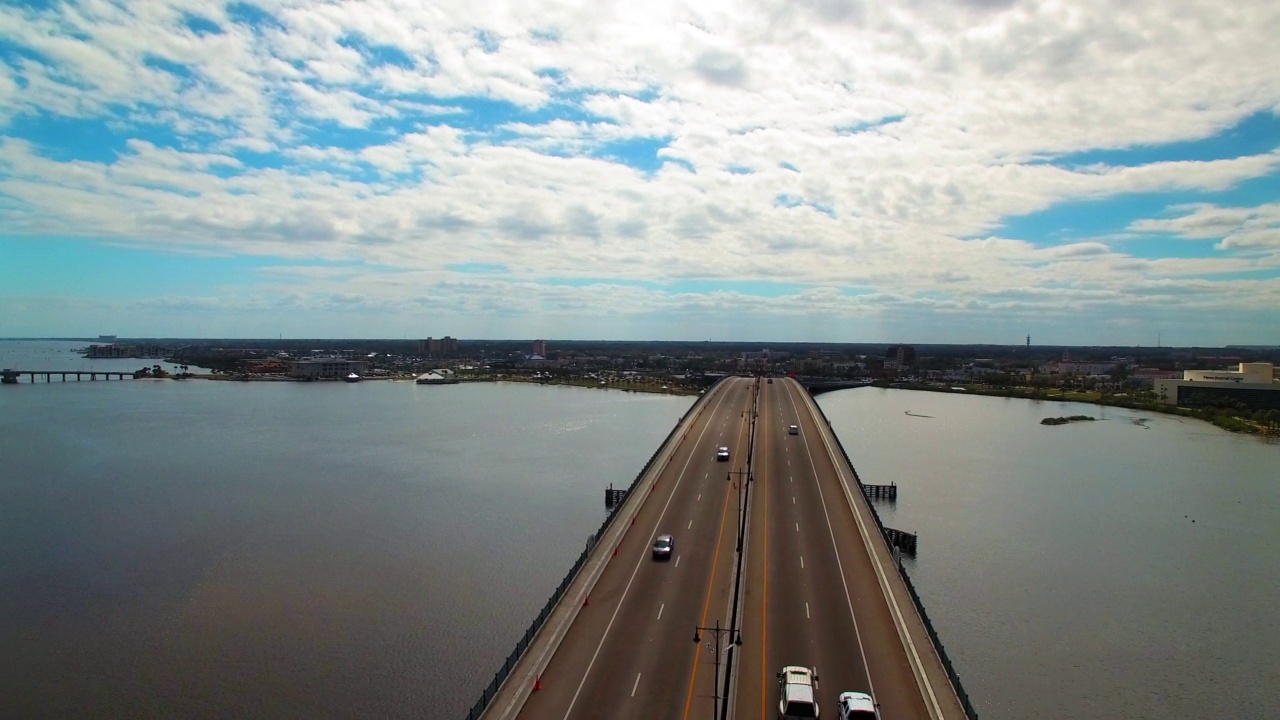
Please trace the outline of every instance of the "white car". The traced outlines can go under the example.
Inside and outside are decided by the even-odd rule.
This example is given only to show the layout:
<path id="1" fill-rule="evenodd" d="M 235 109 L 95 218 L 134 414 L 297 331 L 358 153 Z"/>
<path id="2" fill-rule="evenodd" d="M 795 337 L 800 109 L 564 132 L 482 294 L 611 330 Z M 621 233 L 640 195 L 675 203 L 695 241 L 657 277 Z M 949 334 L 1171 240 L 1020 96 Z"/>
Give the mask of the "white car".
<path id="1" fill-rule="evenodd" d="M 722 446 L 717 449 L 716 456 L 717 461 L 728 461 L 730 458 L 730 449 L 726 446 Z"/>
<path id="2" fill-rule="evenodd" d="M 870 695 L 865 693 L 848 691 L 841 693 L 838 698 L 838 720 L 879 720 L 875 705 Z"/>
<path id="3" fill-rule="evenodd" d="M 815 698 L 815 691 L 818 678 L 816 670 L 799 666 L 784 666 L 777 676 L 779 680 L 779 695 L 778 716 L 779 720 L 805 720 L 819 717 L 819 707 Z"/>

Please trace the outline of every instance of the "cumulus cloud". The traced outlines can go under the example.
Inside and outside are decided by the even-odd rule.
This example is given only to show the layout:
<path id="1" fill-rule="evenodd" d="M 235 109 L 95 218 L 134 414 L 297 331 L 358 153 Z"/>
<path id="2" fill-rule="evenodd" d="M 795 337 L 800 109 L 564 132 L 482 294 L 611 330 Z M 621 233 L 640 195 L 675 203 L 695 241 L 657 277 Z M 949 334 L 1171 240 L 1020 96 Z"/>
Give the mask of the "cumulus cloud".
<path id="1" fill-rule="evenodd" d="M 1086 4 L 974 0 L 890 5 L 840 0 L 776 3 L 550 6 L 382 1 L 207 3 L 193 24 L 187 2 L 151 0 L 132 4 L 63 3 L 44 8 L 0 7 L 0 206 L 0 220 L 15 234 L 104 238 L 161 251 L 196 251 L 368 263 L 389 277 L 294 273 L 316 303 L 403 312 L 413 293 L 404 276 L 439 273 L 452 264 L 495 261 L 512 268 L 512 279 L 462 287 L 436 278 L 431 301 L 470 316 L 514 312 L 692 314 L 736 309 L 769 318 L 781 312 L 773 299 L 616 287 L 538 285 L 545 277 L 660 283 L 676 278 L 734 281 L 782 280 L 824 292 L 799 292 L 785 307 L 795 314 L 935 312 L 1029 316 L 1063 302 L 1085 311 L 1177 301 L 1178 290 L 1220 309 L 1250 307 L 1275 296 L 1277 206 L 1240 208 L 1207 201 L 1115 227 L 1116 238 L 998 237 L 1006 221 L 1072 203 L 1102 202 L 1143 194 L 1224 194 L 1248 181 L 1280 174 L 1280 151 L 1274 146 L 1213 158 L 1127 156 L 1124 151 L 1207 138 L 1280 107 L 1275 74 L 1280 7 L 1264 1 L 1126 4 L 1101 13 Z M 30 129 L 51 122 L 104 126 L 115 142 L 105 155 Z M 1173 245 L 1160 257 L 1126 255 L 1130 242 L 1211 241 L 1217 257 L 1186 257 Z M 1220 275 L 1248 271 L 1274 274 L 1248 286 Z M 545 301 L 509 303 L 505 292 Z M 348 294 L 328 282 L 367 286 Z"/>

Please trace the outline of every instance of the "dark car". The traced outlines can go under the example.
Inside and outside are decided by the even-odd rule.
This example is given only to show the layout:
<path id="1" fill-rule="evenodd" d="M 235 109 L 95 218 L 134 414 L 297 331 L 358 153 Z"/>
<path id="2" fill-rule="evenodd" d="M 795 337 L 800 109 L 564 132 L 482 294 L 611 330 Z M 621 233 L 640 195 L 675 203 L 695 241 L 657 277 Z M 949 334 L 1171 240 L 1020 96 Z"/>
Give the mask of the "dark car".
<path id="1" fill-rule="evenodd" d="M 672 535 L 668 534 L 658 535 L 655 541 L 652 550 L 653 559 L 670 559 L 674 549 L 674 539 Z"/>

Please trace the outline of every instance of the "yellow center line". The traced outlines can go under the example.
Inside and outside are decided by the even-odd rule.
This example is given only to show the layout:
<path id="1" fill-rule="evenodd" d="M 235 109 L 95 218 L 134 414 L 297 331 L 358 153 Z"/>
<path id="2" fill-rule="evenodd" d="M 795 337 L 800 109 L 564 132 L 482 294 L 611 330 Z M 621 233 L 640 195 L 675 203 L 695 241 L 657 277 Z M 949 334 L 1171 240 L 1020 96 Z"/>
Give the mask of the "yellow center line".
<path id="1" fill-rule="evenodd" d="M 704 603 L 704 608 L 699 625 L 705 627 L 713 587 L 716 579 L 718 564 L 730 493 L 727 491 L 731 488 L 726 487 L 722 509 L 722 515 L 716 543 L 716 548 L 713 558 L 712 570 Z M 695 660 L 691 672 L 683 719 L 687 720 L 689 714 L 700 657 L 701 643 L 698 644 L 695 650 Z M 720 638 L 715 638 L 717 654 L 719 651 L 718 643 Z"/>

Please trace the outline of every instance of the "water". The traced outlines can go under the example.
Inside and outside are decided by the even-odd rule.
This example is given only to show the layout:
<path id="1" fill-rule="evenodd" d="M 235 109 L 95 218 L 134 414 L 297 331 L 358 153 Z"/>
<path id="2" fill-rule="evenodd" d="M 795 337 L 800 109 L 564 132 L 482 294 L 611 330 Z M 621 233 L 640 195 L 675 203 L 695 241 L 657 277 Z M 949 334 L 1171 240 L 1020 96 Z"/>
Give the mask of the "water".
<path id="1" fill-rule="evenodd" d="M 1280 613 L 1280 445 L 1228 433 L 1198 421 L 1097 406 L 865 388 L 819 396 L 820 402 L 865 483 L 900 484 L 898 503 L 876 503 L 885 525 L 920 533 L 919 557 L 905 563 L 966 687 L 984 718 L 1280 718 Z M 1053 427 L 1038 425 L 1042 418 L 1079 414 L 1097 417 L 1100 421 Z"/>
<path id="2" fill-rule="evenodd" d="M 0 387 L 0 717 L 352 717 L 461 719 L 604 517 L 603 487 L 629 483 L 692 399 L 515 384 L 429 387 L 381 381 L 312 384 L 128 380 Z M 900 501 L 878 506 L 887 525 L 920 532 L 920 557 L 907 566 L 983 718 L 1280 717 L 1280 639 L 1274 602 L 1280 595 L 1280 447 L 1174 418 L 1085 406 L 859 388 L 819 397 L 865 481 L 900 483 Z M 80 343 L 0 344 L 0 368 L 87 362 L 66 351 Z M 1045 428 L 1038 419 L 1075 413 L 1105 417 L 1101 422 Z M 152 362 L 116 359 L 126 370 Z"/>
<path id="3" fill-rule="evenodd" d="M 0 391 L 0 717 L 463 717 L 604 517 L 603 488 L 629 483 L 690 404 L 693 398 L 510 384 L 428 386 L 380 381 L 355 384 L 129 380 L 4 386 Z"/>

